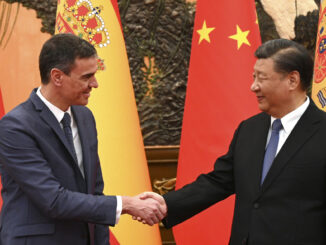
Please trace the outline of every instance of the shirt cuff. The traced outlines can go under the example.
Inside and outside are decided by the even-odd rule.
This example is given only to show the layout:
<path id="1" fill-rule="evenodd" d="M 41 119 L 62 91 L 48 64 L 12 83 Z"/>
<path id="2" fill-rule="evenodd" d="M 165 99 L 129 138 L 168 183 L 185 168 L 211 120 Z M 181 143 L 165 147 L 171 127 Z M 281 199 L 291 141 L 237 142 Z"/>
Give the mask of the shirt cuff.
<path id="1" fill-rule="evenodd" d="M 116 216 L 116 220 L 115 224 L 119 224 L 117 223 L 119 222 L 122 210 L 122 200 L 121 196 L 116 196 L 117 201 Z"/>

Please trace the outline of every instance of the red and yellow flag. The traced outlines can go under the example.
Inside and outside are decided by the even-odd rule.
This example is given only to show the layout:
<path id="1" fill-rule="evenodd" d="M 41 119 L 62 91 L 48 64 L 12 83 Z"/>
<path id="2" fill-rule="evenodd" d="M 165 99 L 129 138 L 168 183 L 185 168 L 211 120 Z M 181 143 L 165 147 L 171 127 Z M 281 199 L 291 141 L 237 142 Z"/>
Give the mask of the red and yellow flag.
<path id="1" fill-rule="evenodd" d="M 83 38 L 95 46 L 99 55 L 98 64 L 99 70 L 96 75 L 100 87 L 93 91 L 90 100 L 89 107 L 93 112 L 97 123 L 99 146 L 99 152 L 105 185 L 104 192 L 110 195 L 135 195 L 147 190 L 151 190 L 151 187 L 142 138 L 134 94 L 130 75 L 129 66 L 122 33 L 116 1 L 100 0 L 59 0 L 57 13 L 56 32 L 70 32 Z M 132 220 L 130 216 L 124 215 L 117 226 L 111 229 L 121 245 L 161 244 L 158 226 L 150 227 Z"/>
<path id="2" fill-rule="evenodd" d="M 244 1 L 240 0 L 232 1 L 198 0 L 194 28 L 184 115 L 176 185 L 177 189 L 194 180 L 199 174 L 211 171 L 216 159 L 227 151 L 230 142 L 233 134 L 240 121 L 249 117 L 258 111 L 257 103 L 255 98 L 250 91 L 254 62 L 254 52 L 260 43 L 260 38 L 254 0 Z M 232 197 L 217 204 L 174 228 L 174 233 L 177 244 L 182 245 L 202 244 L 209 245 L 224 245 L 228 244 L 233 214 L 234 198 Z"/>
<path id="3" fill-rule="evenodd" d="M 326 1 L 322 0 L 320 6 L 319 22 L 318 26 L 316 42 L 315 58 L 314 75 L 312 87 L 312 92 L 311 96 L 317 106 L 322 110 L 326 111 L 326 29 L 325 31 L 326 25 Z"/>

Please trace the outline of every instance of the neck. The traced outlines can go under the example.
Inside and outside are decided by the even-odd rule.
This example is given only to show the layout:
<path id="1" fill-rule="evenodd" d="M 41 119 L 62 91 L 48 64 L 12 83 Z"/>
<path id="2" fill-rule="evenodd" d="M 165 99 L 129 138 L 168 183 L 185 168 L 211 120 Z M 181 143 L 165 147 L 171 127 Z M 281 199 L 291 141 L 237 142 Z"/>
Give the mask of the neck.
<path id="1" fill-rule="evenodd" d="M 299 107 L 306 101 L 307 97 L 306 93 L 304 90 L 303 92 L 294 94 L 291 96 L 289 101 L 288 106 L 284 107 L 283 110 L 278 111 L 274 113 L 271 113 L 271 117 L 272 116 L 276 118 L 281 118 L 293 111 Z"/>
<path id="2" fill-rule="evenodd" d="M 69 105 L 65 104 L 61 97 L 60 98 L 60 94 L 55 91 L 55 88 L 52 88 L 52 87 L 51 83 L 50 83 L 46 85 L 42 85 L 40 91 L 41 93 L 44 97 L 47 100 L 52 104 L 54 105 L 63 111 L 67 111 L 69 107 Z"/>

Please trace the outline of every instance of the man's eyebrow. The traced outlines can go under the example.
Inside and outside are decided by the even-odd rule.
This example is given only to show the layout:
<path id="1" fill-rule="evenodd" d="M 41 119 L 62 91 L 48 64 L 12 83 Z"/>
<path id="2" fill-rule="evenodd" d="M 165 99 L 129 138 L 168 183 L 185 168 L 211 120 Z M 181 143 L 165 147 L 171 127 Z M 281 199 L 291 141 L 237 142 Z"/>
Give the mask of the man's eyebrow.
<path id="1" fill-rule="evenodd" d="M 93 76 L 93 74 L 94 76 L 96 72 L 92 73 L 88 73 L 81 76 L 83 78 L 88 78 Z"/>
<path id="2" fill-rule="evenodd" d="M 255 70 L 257 71 L 253 72 L 258 76 L 265 76 L 268 74 L 265 72 Z"/>

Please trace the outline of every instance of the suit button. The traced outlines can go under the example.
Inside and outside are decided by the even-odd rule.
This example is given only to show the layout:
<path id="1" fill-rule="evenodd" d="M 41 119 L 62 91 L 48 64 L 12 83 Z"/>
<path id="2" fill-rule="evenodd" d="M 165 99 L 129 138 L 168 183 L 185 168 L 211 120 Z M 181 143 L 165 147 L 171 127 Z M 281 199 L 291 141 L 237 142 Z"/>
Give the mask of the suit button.
<path id="1" fill-rule="evenodd" d="M 253 207 L 256 209 L 258 209 L 260 206 L 260 204 L 258 203 L 254 203 Z"/>

